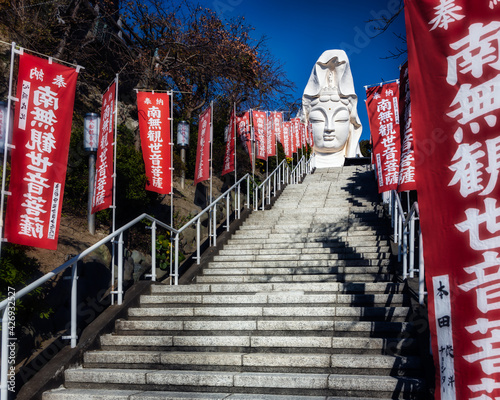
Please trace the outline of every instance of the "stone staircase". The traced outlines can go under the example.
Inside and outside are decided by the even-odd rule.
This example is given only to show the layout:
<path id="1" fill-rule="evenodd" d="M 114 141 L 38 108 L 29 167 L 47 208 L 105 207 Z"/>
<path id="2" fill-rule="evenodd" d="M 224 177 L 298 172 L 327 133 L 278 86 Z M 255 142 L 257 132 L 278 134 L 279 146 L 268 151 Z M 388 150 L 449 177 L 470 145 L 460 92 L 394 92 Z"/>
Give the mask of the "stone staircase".
<path id="1" fill-rule="evenodd" d="M 416 399 L 426 399 L 418 341 L 412 323 L 408 321 L 412 310 L 408 297 L 402 293 L 403 284 L 393 279 L 387 224 L 379 218 L 382 214 L 372 173 L 363 165 L 321 171 L 307 177 L 302 184 L 287 187 L 272 209 L 253 213 L 197 279 L 195 284 L 181 286 L 153 285 L 150 294 L 141 297 L 140 307 L 129 309 L 128 319 L 116 321 L 115 333 L 100 337 L 100 350 L 86 352 L 82 366 L 65 371 L 65 387 L 44 393 L 43 400 L 160 400 L 202 399 L 255 400 Z"/>

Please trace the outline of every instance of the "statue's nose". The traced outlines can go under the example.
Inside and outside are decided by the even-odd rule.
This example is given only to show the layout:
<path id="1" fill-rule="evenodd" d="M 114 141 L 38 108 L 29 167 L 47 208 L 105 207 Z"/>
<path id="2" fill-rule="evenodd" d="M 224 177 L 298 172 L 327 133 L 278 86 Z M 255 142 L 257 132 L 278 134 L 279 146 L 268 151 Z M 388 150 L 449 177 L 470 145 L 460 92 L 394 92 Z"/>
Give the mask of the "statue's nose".
<path id="1" fill-rule="evenodd" d="M 325 124 L 325 132 L 334 132 L 335 130 L 334 122 L 333 119 L 328 119 Z"/>

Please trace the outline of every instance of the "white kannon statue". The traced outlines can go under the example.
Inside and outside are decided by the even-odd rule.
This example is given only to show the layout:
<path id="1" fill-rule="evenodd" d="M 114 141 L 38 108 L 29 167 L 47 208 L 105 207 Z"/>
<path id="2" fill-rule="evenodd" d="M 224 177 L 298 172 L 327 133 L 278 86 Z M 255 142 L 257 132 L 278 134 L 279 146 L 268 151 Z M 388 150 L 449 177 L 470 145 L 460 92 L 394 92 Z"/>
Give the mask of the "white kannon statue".
<path id="1" fill-rule="evenodd" d="M 315 168 L 323 168 L 344 166 L 345 157 L 356 157 L 358 151 L 358 142 L 362 131 L 362 127 L 357 112 L 357 97 L 355 93 L 353 80 L 349 63 L 346 53 L 342 50 L 328 50 L 323 53 L 315 64 L 308 82 L 304 90 L 302 101 L 302 113 L 301 118 L 306 122 L 311 122 L 314 140 Z"/>

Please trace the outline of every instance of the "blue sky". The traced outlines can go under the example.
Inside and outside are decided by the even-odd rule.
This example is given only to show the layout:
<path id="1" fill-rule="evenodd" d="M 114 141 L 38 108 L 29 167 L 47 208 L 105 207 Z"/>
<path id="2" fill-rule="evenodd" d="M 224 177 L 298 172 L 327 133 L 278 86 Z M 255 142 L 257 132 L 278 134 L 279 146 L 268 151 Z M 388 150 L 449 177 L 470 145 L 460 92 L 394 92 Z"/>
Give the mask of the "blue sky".
<path id="1" fill-rule="evenodd" d="M 392 11 L 399 8 L 400 0 L 289 0 L 285 1 L 267 0 L 200 0 L 200 4 L 208 7 L 228 18 L 243 15 L 247 23 L 255 28 L 254 39 L 264 35 L 268 37 L 267 45 L 273 55 L 283 63 L 288 77 L 296 85 L 295 98 L 301 97 L 314 64 L 324 50 L 337 49 L 345 49 L 350 60 L 358 100 L 358 111 L 363 127 L 362 139 L 369 139 L 368 119 L 364 100 L 366 98 L 364 86 L 399 78 L 399 65 L 406 60 L 405 55 L 396 60 L 381 59 L 388 56 L 390 51 L 406 45 L 395 34 L 404 34 L 404 17 L 400 15 L 387 32 L 375 37 L 377 22 L 367 22 L 383 15 L 389 16 Z"/>

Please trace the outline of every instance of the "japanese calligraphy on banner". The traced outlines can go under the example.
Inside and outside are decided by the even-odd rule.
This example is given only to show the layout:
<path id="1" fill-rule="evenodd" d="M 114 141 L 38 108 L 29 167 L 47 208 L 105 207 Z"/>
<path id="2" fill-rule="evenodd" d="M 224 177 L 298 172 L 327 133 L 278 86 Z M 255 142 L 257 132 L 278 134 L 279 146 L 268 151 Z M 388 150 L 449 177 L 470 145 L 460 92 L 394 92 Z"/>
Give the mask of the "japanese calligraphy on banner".
<path id="1" fill-rule="evenodd" d="M 273 125 L 274 125 L 274 116 L 272 112 L 270 112 L 269 114 L 268 112 L 267 124 L 267 128 L 266 149 L 267 157 L 276 156 L 276 136 Z"/>
<path id="2" fill-rule="evenodd" d="M 414 130 L 421 227 L 423 236 L 430 323 L 436 375 L 436 399 L 494 400 L 500 398 L 500 329 L 500 226 L 499 222 L 500 210 L 498 177 L 500 165 L 500 65 L 500 6 L 497 1 L 477 0 L 440 1 L 434 0 L 405 0 L 410 83 L 412 99 L 412 121 Z"/>
<path id="3" fill-rule="evenodd" d="M 19 244 L 54 250 L 57 246 L 60 217 L 65 183 L 77 74 L 77 70 L 27 54 L 20 54 L 17 90 L 19 101 L 16 106 L 13 128 L 13 145 L 11 162 L 10 195 L 8 200 L 5 225 L 5 236 L 9 242 Z"/>
<path id="4" fill-rule="evenodd" d="M 228 133 L 226 144 L 226 147 L 224 161 L 223 170 L 221 176 L 226 174 L 234 171 L 235 167 L 235 125 L 236 119 L 235 110 L 233 109 L 230 117 Z"/>
<path id="5" fill-rule="evenodd" d="M 165 93 L 138 92 L 137 97 L 138 115 L 142 150 L 146 173 L 146 190 L 152 191 L 162 194 L 170 194 L 172 190 L 171 169 L 171 139 L 170 106 L 169 95 Z"/>
<path id="6" fill-rule="evenodd" d="M 366 102 L 372 140 L 373 142 L 373 151 L 379 189 L 379 193 L 397 189 L 398 185 L 401 147 L 400 141 L 399 118 L 399 84 L 395 82 L 385 84 L 372 87 L 366 89 L 367 98 Z"/>
<path id="7" fill-rule="evenodd" d="M 272 137 L 271 135 L 273 145 L 273 149 L 269 156 L 276 156 L 276 144 L 277 140 L 281 140 L 282 135 L 282 131 L 283 117 L 281 112 L 271 112 L 272 130 Z"/>
<path id="8" fill-rule="evenodd" d="M 210 106 L 201 114 L 199 118 L 198 137 L 198 141 L 196 163 L 194 185 L 195 185 L 202 181 L 210 179 L 210 152 L 211 130 L 211 121 L 212 107 Z"/>
<path id="9" fill-rule="evenodd" d="M 237 126 L 238 134 L 242 143 L 244 148 L 248 154 L 250 159 L 253 166 L 252 147 L 252 138 L 250 124 L 250 117 L 249 112 L 246 112 L 242 115 L 237 117 Z"/>
<path id="10" fill-rule="evenodd" d="M 252 111 L 254 132 L 257 149 L 256 150 L 256 158 L 264 160 L 267 160 L 267 148 L 266 144 L 267 134 L 267 123 L 266 112 L 262 111 Z"/>
<path id="11" fill-rule="evenodd" d="M 294 153 L 297 153 L 298 148 L 301 148 L 300 131 L 300 119 L 298 118 L 294 118 L 292 119 L 291 120 L 292 124 L 293 140 L 293 144 L 292 148 Z"/>
<path id="12" fill-rule="evenodd" d="M 402 139 L 401 158 L 398 185 L 397 192 L 416 190 L 415 164 L 414 151 L 414 140 L 411 115 L 411 106 L 410 91 L 408 75 L 408 64 L 407 62 L 401 67 L 400 76 L 400 97 L 399 101 L 400 107 L 400 126 L 403 128 L 401 133 Z"/>
<path id="13" fill-rule="evenodd" d="M 290 121 L 288 121 L 283 123 L 282 138 L 281 142 L 283 146 L 286 158 L 292 158 L 293 156 L 292 143 L 292 125 Z"/>
<path id="14" fill-rule="evenodd" d="M 94 187 L 94 192 L 92 204 L 92 213 L 108 208 L 112 205 L 113 199 L 113 180 L 114 158 L 113 150 L 115 114 L 116 102 L 116 88 L 117 84 L 116 79 L 103 96 L 103 101 L 101 111 L 101 130 L 99 140 L 99 147 L 97 152 L 96 165 L 96 171 Z"/>

